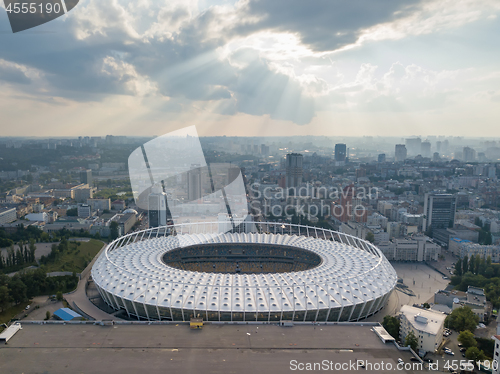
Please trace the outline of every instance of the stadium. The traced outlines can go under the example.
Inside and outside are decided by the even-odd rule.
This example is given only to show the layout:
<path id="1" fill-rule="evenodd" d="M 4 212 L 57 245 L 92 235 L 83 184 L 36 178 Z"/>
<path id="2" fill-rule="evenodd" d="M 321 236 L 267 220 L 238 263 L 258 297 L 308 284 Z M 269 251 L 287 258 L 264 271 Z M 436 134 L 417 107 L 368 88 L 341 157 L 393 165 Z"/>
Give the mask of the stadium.
<path id="1" fill-rule="evenodd" d="M 322 322 L 358 321 L 374 314 L 384 306 L 397 282 L 396 272 L 378 248 L 366 241 L 335 231 L 299 225 L 260 222 L 249 229 L 243 224 L 226 233 L 219 233 L 217 223 L 195 223 L 149 229 L 120 237 L 105 248 L 92 267 L 92 278 L 103 300 L 113 309 L 126 311 L 129 317 L 144 320 L 190 321 L 193 316 L 207 321 Z"/>

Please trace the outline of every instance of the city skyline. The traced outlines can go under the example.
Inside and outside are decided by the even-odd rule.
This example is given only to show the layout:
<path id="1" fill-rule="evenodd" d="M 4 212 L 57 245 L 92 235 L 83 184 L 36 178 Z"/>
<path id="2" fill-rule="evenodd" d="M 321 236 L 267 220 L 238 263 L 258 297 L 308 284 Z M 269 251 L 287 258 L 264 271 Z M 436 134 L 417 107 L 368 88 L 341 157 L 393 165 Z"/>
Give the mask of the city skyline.
<path id="1" fill-rule="evenodd" d="M 279 1 L 268 3 L 256 0 L 237 1 L 161 2 L 146 0 L 138 4 L 125 0 L 115 1 L 105 6 L 94 0 L 82 1 L 71 13 L 31 30 L 11 35 L 6 12 L 0 8 L 1 47 L 0 52 L 0 111 L 2 115 L 2 136 L 75 136 L 84 133 L 99 135 L 114 134 L 151 136 L 168 132 L 190 125 L 197 125 L 200 136 L 359 135 L 389 135 L 406 137 L 418 133 L 466 136 L 500 136 L 498 102 L 500 98 L 498 87 L 500 79 L 498 37 L 500 7 L 497 1 L 428 1 L 411 0 L 401 3 L 374 1 L 368 8 L 361 2 L 317 2 L 313 8 L 296 1 L 287 5 Z"/>

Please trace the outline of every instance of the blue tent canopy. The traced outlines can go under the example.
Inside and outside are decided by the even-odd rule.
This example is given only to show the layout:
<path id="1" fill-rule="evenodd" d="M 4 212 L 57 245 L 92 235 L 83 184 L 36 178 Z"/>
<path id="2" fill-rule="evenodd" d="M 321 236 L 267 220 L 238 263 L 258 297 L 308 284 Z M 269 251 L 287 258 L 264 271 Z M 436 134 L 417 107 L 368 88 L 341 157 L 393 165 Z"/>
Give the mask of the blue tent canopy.
<path id="1" fill-rule="evenodd" d="M 66 321 L 70 321 L 76 318 L 81 318 L 83 317 L 79 314 L 68 308 L 61 308 L 54 312 L 54 316 L 58 318 L 59 319 Z"/>

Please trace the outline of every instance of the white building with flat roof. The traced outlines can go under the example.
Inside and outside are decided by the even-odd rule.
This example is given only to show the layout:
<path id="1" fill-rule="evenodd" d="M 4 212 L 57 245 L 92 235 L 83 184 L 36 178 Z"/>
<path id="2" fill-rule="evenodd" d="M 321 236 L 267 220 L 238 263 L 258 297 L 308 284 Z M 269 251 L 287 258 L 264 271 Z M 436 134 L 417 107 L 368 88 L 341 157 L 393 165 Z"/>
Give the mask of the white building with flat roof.
<path id="1" fill-rule="evenodd" d="M 418 349 L 423 352 L 433 352 L 437 350 L 443 339 L 444 322 L 446 317 L 444 313 L 427 309 L 418 308 L 407 305 L 403 305 L 401 309 L 400 328 L 400 338 L 403 342 L 410 331 L 413 331 L 419 342 Z"/>
<path id="2" fill-rule="evenodd" d="M 17 217 L 16 210 L 16 208 L 0 208 L 0 224 L 7 224 L 16 221 Z"/>

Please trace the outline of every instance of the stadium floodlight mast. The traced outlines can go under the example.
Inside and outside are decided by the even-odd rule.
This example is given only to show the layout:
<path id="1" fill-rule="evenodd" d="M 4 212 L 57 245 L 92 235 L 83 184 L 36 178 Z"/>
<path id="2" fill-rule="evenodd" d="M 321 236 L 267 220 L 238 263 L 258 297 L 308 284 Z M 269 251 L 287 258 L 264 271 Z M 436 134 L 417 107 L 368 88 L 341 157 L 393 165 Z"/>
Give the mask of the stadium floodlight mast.
<path id="1" fill-rule="evenodd" d="M 219 233 L 230 231 L 249 219 L 247 198 L 242 174 L 240 168 L 228 163 L 207 163 L 201 145 L 195 126 L 190 126 L 160 136 L 135 149 L 128 158 L 129 174 L 132 189 L 136 205 L 140 208 L 147 210 L 156 209 L 158 213 L 158 221 L 155 226 L 160 227 L 166 225 L 168 211 L 174 225 L 180 224 L 182 216 L 189 212 L 190 218 L 201 221 L 205 220 L 211 222 L 220 220 L 220 216 L 227 217 L 226 223 L 222 222 L 217 229 Z"/>

